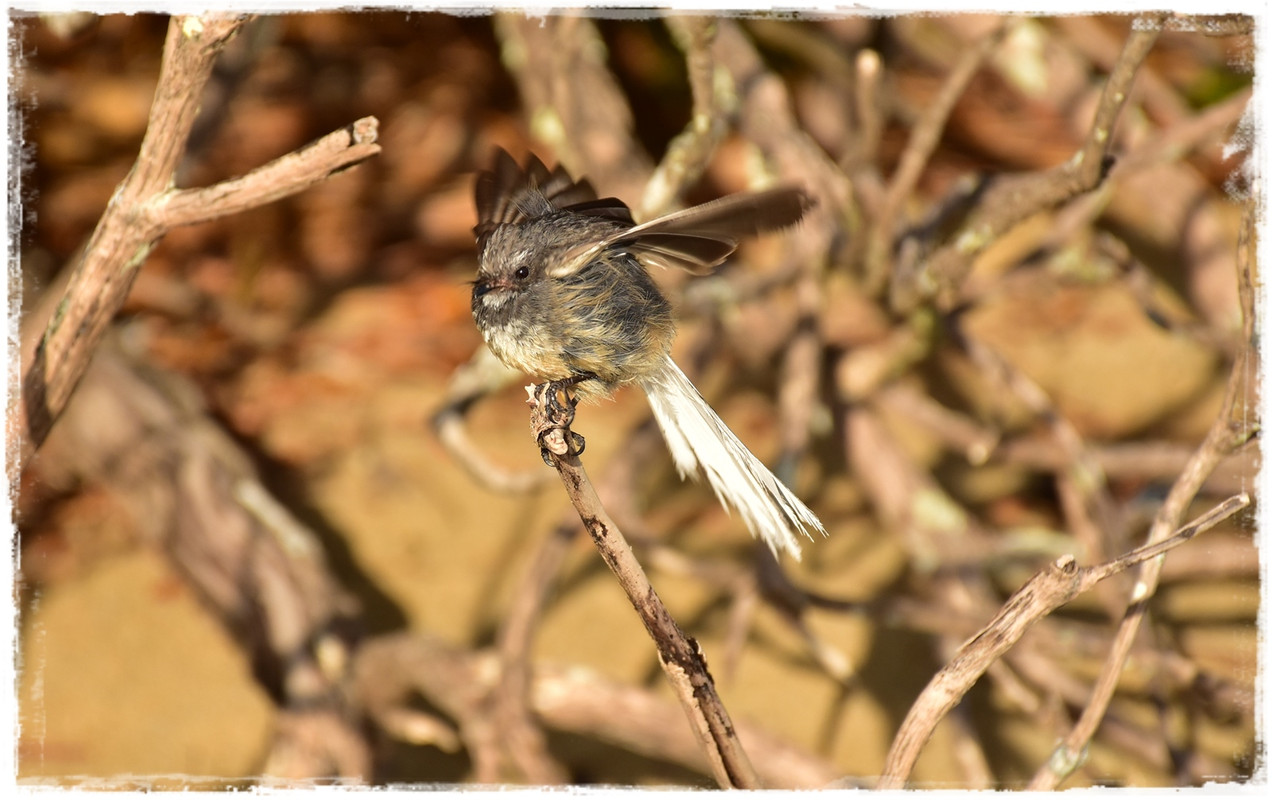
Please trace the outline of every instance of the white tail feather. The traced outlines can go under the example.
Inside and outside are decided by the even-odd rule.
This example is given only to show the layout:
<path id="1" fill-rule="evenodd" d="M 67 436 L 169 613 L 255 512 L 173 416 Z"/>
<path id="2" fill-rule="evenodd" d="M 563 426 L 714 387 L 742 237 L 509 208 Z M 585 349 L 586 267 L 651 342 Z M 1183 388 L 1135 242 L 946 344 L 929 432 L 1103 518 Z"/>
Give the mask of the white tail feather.
<path id="1" fill-rule="evenodd" d="M 681 477 L 703 475 L 724 507 L 737 510 L 753 535 L 758 535 L 777 554 L 783 549 L 799 560 L 800 550 L 794 532 L 811 537 L 810 530 L 826 533 L 821 521 L 743 445 L 707 403 L 691 382 L 668 356 L 660 370 L 640 381 Z"/>

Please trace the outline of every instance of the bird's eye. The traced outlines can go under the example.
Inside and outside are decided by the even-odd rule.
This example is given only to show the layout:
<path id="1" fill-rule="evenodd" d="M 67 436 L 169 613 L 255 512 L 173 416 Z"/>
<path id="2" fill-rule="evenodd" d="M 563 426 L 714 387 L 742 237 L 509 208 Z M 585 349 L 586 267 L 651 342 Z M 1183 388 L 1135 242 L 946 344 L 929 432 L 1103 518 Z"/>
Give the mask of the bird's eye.
<path id="1" fill-rule="evenodd" d="M 528 277 L 530 271 L 528 267 L 522 266 L 517 269 L 514 274 L 515 277 L 520 280 L 523 280 Z"/>

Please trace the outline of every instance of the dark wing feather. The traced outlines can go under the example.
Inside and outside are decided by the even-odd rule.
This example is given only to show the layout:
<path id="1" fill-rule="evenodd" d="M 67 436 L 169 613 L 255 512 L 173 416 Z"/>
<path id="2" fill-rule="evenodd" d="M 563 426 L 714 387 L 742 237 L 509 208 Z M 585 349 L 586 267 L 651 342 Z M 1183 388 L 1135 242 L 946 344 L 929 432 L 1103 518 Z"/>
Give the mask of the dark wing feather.
<path id="1" fill-rule="evenodd" d="M 564 277 L 582 268 L 606 248 L 624 248 L 652 265 L 681 267 L 699 273 L 709 271 L 730 255 L 743 237 L 783 228 L 796 223 L 816 201 L 803 190 L 796 187 L 783 187 L 756 193 L 733 195 L 670 214 L 640 225 L 617 231 L 593 245 L 581 248 L 551 272 L 556 277 Z"/>
<path id="2" fill-rule="evenodd" d="M 550 171 L 537 156 L 530 155 L 523 169 L 504 149 L 496 149 L 494 170 L 479 174 L 474 191 L 479 222 L 474 228 L 479 248 L 484 249 L 491 233 L 502 224 L 518 224 L 561 210 L 611 220 L 622 227 L 592 245 L 578 248 L 573 257 L 564 259 L 552 273 L 560 278 L 580 269 L 606 248 L 623 248 L 651 265 L 681 267 L 697 273 L 711 270 L 731 254 L 742 238 L 792 225 L 815 203 L 812 197 L 798 187 L 784 187 L 756 193 L 729 196 L 636 225 L 626 204 L 614 197 L 598 199 L 594 189 L 586 179 L 575 181 L 561 165 Z"/>
<path id="3" fill-rule="evenodd" d="M 564 209 L 572 212 L 590 216 L 610 219 L 629 227 L 635 224 L 628 206 L 622 201 L 613 197 L 609 197 L 566 205 Z"/>
<path id="4" fill-rule="evenodd" d="M 738 247 L 739 239 L 717 235 L 700 235 L 696 233 L 654 232 L 644 234 L 630 244 L 620 243 L 610 246 L 625 247 L 647 264 L 664 268 L 681 268 L 697 274 L 705 274 L 725 260 Z"/>
<path id="5" fill-rule="evenodd" d="M 523 170 L 503 148 L 496 149 L 494 170 L 480 173 L 475 184 L 475 198 L 479 221 L 474 230 L 480 250 L 484 248 L 491 233 L 500 225 L 519 224 L 557 210 L 566 210 L 586 215 L 610 219 L 628 226 L 634 225 L 629 208 L 617 198 L 598 199 L 593 186 L 585 179 L 575 181 L 561 165 L 550 171 L 537 156 L 530 155 Z"/>
<path id="6" fill-rule="evenodd" d="M 814 199 L 799 187 L 781 187 L 760 192 L 732 195 L 664 216 L 629 230 L 626 235 L 640 235 L 646 233 L 688 233 L 701 236 L 717 236 L 737 239 L 787 227 L 799 221 L 805 212 L 814 205 Z"/>
<path id="7" fill-rule="evenodd" d="M 489 235 L 498 225 L 513 221 L 520 213 L 516 200 L 528 186 L 528 171 L 523 171 L 506 151 L 500 148 L 496 149 L 494 170 L 479 173 L 475 188 L 475 199 L 479 222 L 474 229 L 479 246 L 483 249 Z"/>

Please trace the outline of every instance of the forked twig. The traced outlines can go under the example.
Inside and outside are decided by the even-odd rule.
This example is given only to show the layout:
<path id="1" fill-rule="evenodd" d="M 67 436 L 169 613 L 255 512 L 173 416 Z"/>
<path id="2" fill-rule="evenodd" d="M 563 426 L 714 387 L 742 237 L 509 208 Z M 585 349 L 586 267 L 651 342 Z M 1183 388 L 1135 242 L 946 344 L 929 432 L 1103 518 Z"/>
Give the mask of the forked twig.
<path id="1" fill-rule="evenodd" d="M 553 384 L 541 384 L 530 391 L 531 427 L 549 462 L 555 467 L 578 514 L 604 560 L 619 581 L 658 649 L 659 660 L 690 721 L 691 726 L 709 761 L 717 783 L 724 788 L 760 789 L 758 778 L 735 733 L 734 726 L 716 691 L 703 654 L 696 641 L 681 630 L 662 602 L 623 535 L 601 503 L 577 454 L 577 436 L 569 429 L 574 415 L 572 404 L 556 402 Z"/>
<path id="2" fill-rule="evenodd" d="M 1111 561 L 1092 567 L 1078 567 L 1072 556 L 1064 556 L 1033 577 L 1007 601 L 994 619 L 964 645 L 926 687 L 907 714 L 889 752 L 876 789 L 898 789 L 903 787 L 922 749 L 939 721 L 958 703 L 979 677 L 1037 621 L 1112 575 L 1159 556 L 1210 528 L 1249 505 L 1251 497 L 1244 493 L 1223 502 L 1165 540 L 1146 545 Z"/>
<path id="3" fill-rule="evenodd" d="M 1248 371 L 1253 368 L 1254 342 L 1254 293 L 1251 262 L 1254 219 L 1251 209 L 1247 209 L 1238 247 L 1238 290 L 1242 308 L 1245 345 L 1238 354 L 1228 380 L 1219 415 L 1171 488 L 1149 531 L 1149 546 L 1165 541 L 1205 481 L 1221 460 L 1258 435 L 1258 423 L 1234 420 L 1234 413 L 1250 378 Z M 1156 591 L 1163 561 L 1154 559 L 1140 566 L 1130 604 L 1122 619 L 1109 654 L 1105 661 L 1091 698 L 1075 726 L 1055 750 L 1051 759 L 1035 773 L 1028 788 L 1042 791 L 1053 789 L 1079 766 L 1087 746 L 1103 719 L 1147 608 L 1147 601 Z"/>
<path id="4" fill-rule="evenodd" d="M 893 304 L 904 311 L 934 295 L 944 304 L 950 304 L 968 272 L 975 257 L 1025 218 L 1044 209 L 1053 208 L 1100 185 L 1106 175 L 1114 125 L 1129 97 L 1136 73 L 1159 36 L 1170 14 L 1162 11 L 1137 18 L 1125 45 L 1104 86 L 1092 125 L 1082 147 L 1064 164 L 1051 170 L 1009 177 L 990 185 L 978 207 L 949 244 L 936 251 L 913 279 L 894 287 Z"/>
<path id="5" fill-rule="evenodd" d="M 19 472 L 42 443 L 66 405 L 116 312 L 124 303 L 140 266 L 161 237 L 172 227 L 212 219 L 293 194 L 331 174 L 378 153 L 375 118 L 365 118 L 244 177 L 204 189 L 174 190 L 172 184 L 198 112 L 203 91 L 218 53 L 248 19 L 241 15 L 174 16 L 169 25 L 159 78 L 146 132 L 133 168 L 115 192 L 73 272 L 66 291 L 22 377 L 22 387 L 5 442 Z"/>

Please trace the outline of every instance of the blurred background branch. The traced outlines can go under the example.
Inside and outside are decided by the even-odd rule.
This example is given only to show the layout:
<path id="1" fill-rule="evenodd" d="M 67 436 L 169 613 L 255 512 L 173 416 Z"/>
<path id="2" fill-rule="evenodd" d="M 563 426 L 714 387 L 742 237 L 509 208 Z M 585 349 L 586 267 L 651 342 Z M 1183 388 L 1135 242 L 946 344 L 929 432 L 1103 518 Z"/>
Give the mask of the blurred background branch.
<path id="1" fill-rule="evenodd" d="M 173 191 L 174 176 L 199 109 L 199 101 L 218 54 L 246 20 L 242 17 L 212 14 L 172 18 L 164 50 L 164 59 L 148 124 L 135 165 L 115 192 L 71 276 L 64 295 L 26 366 L 15 411 L 16 420 L 8 428 L 7 451 L 15 454 L 18 471 L 42 443 L 86 369 L 96 345 L 125 300 L 139 267 L 159 240 L 172 227 L 210 219 L 251 208 L 301 190 L 327 176 L 375 154 L 376 121 L 370 117 L 239 180 L 196 191 Z"/>
<path id="2" fill-rule="evenodd" d="M 1254 19 L 1240 16 L 894 17 L 476 16 L 374 11 L 229 18 L 47 15 L 14 18 L 15 90 L 23 139 L 20 307 L 28 390 L 9 420 L 20 561 L 19 780 L 35 784 L 221 788 L 259 783 L 575 783 L 712 786 L 713 770 L 664 684 L 657 656 L 526 436 L 523 377 L 489 365 L 470 317 L 474 170 L 487 168 L 494 146 L 563 164 L 646 215 L 784 181 L 804 185 L 820 202 L 797 229 L 751 242 L 711 277 L 657 273 L 681 320 L 676 357 L 736 433 L 816 510 L 831 531 L 796 564 L 772 560 L 700 485 L 681 483 L 636 392 L 579 411 L 598 494 L 676 622 L 700 645 L 758 781 L 769 787 L 870 786 L 922 688 L 1038 573 L 1063 557 L 1081 571 L 1163 538 L 1225 497 L 1252 492 L 1258 461 L 1255 213 L 1260 185 L 1250 163 Z M 941 719 L 905 777 L 909 786 L 1188 786 L 1249 779 L 1263 754 L 1254 726 L 1259 572 L 1251 509 L 1036 619 Z"/>

